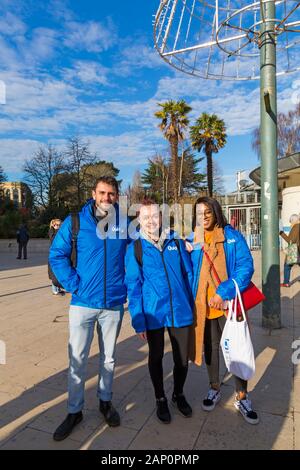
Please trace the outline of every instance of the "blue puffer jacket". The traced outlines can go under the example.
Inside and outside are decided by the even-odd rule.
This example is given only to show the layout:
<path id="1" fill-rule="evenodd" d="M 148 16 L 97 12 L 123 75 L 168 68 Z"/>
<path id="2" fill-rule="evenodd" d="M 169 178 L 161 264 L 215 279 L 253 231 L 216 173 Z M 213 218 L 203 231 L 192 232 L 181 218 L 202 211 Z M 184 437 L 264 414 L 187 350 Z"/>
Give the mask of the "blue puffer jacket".
<path id="1" fill-rule="evenodd" d="M 109 224 L 108 239 L 101 239 L 98 232 L 97 236 L 97 220 L 94 215 L 93 208 L 94 200 L 89 200 L 79 214 L 80 220 L 80 228 L 77 241 L 77 268 L 73 268 L 70 261 L 72 236 L 71 217 L 67 217 L 57 234 L 50 248 L 49 260 L 51 268 L 62 286 L 68 291 L 72 293 L 71 305 L 95 308 L 109 308 L 123 304 L 126 300 L 126 289 L 124 281 L 125 271 L 124 261 L 127 243 L 127 217 L 124 226 L 124 221 L 118 222 L 119 207 L 115 205 L 117 217 L 115 223 Z M 121 231 L 123 239 L 119 238 Z"/>
<path id="2" fill-rule="evenodd" d="M 143 255 L 142 260 L 142 268 L 137 261 L 134 252 L 134 241 L 129 245 L 126 256 L 126 283 L 128 292 L 129 308 L 132 319 L 132 325 L 137 333 L 149 330 L 165 327 L 181 327 L 190 325 L 193 321 L 193 313 L 192 309 L 193 301 L 191 289 L 193 279 L 191 262 L 183 241 L 180 239 L 180 254 L 172 233 L 170 239 L 166 240 L 161 253 L 151 242 L 141 238 Z"/>
<path id="3" fill-rule="evenodd" d="M 231 225 L 226 225 L 224 229 L 225 242 L 224 243 L 224 248 L 226 260 L 228 279 L 220 284 L 217 289 L 216 293 L 220 295 L 223 300 L 232 300 L 235 296 L 235 286 L 232 279 L 235 279 L 242 293 L 248 286 L 254 273 L 253 260 L 252 256 L 245 239 L 241 233 L 234 229 L 233 229 Z M 200 244 L 195 244 L 194 249 L 191 253 L 191 258 L 193 266 L 194 277 L 193 286 L 193 292 L 194 298 L 196 297 L 203 257 L 203 251 L 201 248 Z M 193 242 L 193 235 L 188 240 Z"/>

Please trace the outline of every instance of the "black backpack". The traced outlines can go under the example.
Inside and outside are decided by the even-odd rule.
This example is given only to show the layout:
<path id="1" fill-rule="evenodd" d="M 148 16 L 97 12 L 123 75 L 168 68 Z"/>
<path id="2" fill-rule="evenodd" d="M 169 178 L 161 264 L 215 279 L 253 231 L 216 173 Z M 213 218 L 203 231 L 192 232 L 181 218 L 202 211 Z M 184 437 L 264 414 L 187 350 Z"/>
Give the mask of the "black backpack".
<path id="1" fill-rule="evenodd" d="M 80 228 L 80 221 L 79 214 L 76 212 L 72 213 L 71 214 L 71 220 L 72 234 L 72 238 L 71 242 L 72 242 L 71 256 L 70 258 L 72 267 L 76 268 L 77 266 L 77 241 L 78 235 Z"/>

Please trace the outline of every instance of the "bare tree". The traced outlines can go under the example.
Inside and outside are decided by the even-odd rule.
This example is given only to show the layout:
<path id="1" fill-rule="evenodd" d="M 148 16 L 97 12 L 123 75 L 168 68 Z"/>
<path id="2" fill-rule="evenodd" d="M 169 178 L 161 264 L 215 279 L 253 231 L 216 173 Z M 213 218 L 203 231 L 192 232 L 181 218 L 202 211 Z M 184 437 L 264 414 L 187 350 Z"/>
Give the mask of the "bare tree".
<path id="1" fill-rule="evenodd" d="M 76 136 L 72 137 L 68 140 L 67 148 L 65 155 L 67 159 L 69 167 L 69 171 L 71 178 L 71 184 L 75 189 L 75 201 L 77 209 L 79 209 L 84 201 L 87 190 L 86 183 L 88 179 L 87 176 L 90 170 L 90 166 L 95 164 L 97 156 L 90 153 L 89 146 L 89 142 L 84 142 L 80 137 Z"/>
<path id="2" fill-rule="evenodd" d="M 298 103 L 295 109 L 286 113 L 279 113 L 277 119 L 278 144 L 277 149 L 277 153 L 279 159 L 283 157 L 294 153 L 300 151 L 300 103 Z M 257 154 L 260 159 L 260 128 L 255 128 L 252 134 L 252 147 Z"/>
<path id="3" fill-rule="evenodd" d="M 63 155 L 56 150 L 51 144 L 47 146 L 41 146 L 32 158 L 25 161 L 23 169 L 25 176 L 25 180 L 31 188 L 34 198 L 35 203 L 45 209 L 53 208 L 56 204 L 56 194 L 57 190 L 56 186 L 57 176 L 66 170 L 66 166 Z"/>
<path id="4" fill-rule="evenodd" d="M 132 183 L 129 187 L 130 189 L 130 203 L 132 204 L 141 202 L 141 201 L 145 194 L 142 183 L 141 175 L 140 171 L 137 170 L 134 174 L 133 176 Z"/>

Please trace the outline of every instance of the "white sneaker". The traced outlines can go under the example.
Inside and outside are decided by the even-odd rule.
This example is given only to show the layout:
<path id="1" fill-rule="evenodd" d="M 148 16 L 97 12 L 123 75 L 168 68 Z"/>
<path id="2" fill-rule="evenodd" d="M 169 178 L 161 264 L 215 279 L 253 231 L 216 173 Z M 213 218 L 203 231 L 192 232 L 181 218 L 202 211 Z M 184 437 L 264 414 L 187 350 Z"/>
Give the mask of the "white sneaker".
<path id="1" fill-rule="evenodd" d="M 236 396 L 236 398 L 234 404 L 235 408 L 241 413 L 246 422 L 250 424 L 255 425 L 259 423 L 259 419 L 257 413 L 252 409 L 252 405 L 251 401 L 246 394 L 246 398 L 242 400 L 238 400 Z"/>
<path id="2" fill-rule="evenodd" d="M 206 411 L 211 411 L 215 408 L 216 404 L 220 401 L 221 397 L 221 393 L 220 390 L 217 390 L 210 388 L 208 392 L 207 397 L 203 400 L 202 405 L 202 409 Z"/>

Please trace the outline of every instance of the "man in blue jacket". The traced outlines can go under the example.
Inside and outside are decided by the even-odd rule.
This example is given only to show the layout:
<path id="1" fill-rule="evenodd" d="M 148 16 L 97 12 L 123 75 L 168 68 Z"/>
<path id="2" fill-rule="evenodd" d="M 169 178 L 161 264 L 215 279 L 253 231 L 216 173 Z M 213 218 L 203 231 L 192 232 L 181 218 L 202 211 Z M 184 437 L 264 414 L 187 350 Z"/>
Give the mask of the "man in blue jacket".
<path id="1" fill-rule="evenodd" d="M 62 286 L 73 295 L 69 312 L 69 361 L 68 388 L 68 415 L 53 435 L 54 440 L 59 441 L 65 439 L 83 418 L 82 411 L 84 404 L 84 392 L 86 372 L 89 353 L 96 323 L 98 336 L 100 353 L 99 378 L 97 395 L 100 401 L 99 408 L 109 426 L 117 426 L 121 423 L 119 415 L 112 404 L 112 387 L 115 363 L 115 349 L 124 311 L 123 306 L 126 300 L 126 288 L 124 282 L 124 260 L 127 243 L 127 218 L 123 229 L 118 204 L 118 183 L 113 177 L 101 177 L 96 181 L 93 191 L 93 199 L 87 202 L 79 214 L 79 229 L 77 237 L 77 256 L 76 269 L 71 264 L 72 240 L 72 216 L 67 217 L 54 240 L 50 250 L 49 260 L 52 270 Z"/>

